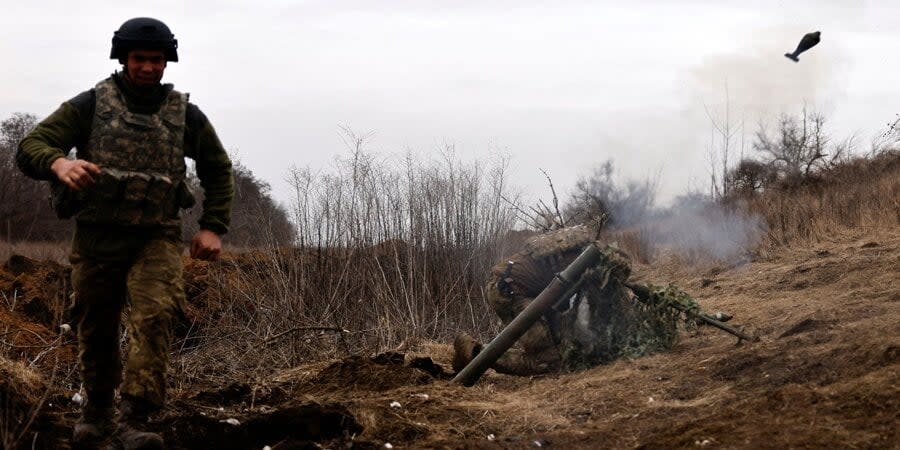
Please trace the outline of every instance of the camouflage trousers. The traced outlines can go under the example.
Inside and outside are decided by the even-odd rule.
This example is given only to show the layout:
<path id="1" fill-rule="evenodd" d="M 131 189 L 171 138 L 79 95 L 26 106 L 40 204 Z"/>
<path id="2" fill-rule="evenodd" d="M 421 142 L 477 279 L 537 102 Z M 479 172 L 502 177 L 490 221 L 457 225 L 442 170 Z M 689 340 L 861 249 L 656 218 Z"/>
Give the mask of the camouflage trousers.
<path id="1" fill-rule="evenodd" d="M 118 386 L 121 394 L 141 399 L 159 408 L 165 403 L 166 389 L 166 373 L 173 321 L 181 313 L 184 300 L 182 273 L 181 246 L 170 239 L 156 238 L 136 247 L 125 259 L 112 261 L 87 257 L 74 251 L 70 258 L 73 266 L 72 279 L 74 290 L 71 320 L 77 325 L 80 367 L 84 386 L 89 398 L 93 395 L 99 398 L 110 395 Z M 128 336 L 127 359 L 123 367 L 120 351 L 122 313 L 127 303 L 130 307 L 126 322 Z"/>

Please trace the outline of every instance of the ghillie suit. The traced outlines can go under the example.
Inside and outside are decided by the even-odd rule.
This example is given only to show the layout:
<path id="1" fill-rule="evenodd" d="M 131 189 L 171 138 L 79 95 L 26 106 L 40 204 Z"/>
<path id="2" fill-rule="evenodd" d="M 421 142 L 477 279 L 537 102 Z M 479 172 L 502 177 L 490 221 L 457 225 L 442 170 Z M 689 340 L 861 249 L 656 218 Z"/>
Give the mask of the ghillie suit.
<path id="1" fill-rule="evenodd" d="M 662 295 L 657 302 L 638 303 L 626 285 L 631 270 L 628 256 L 615 247 L 595 243 L 604 255 L 602 261 L 583 275 L 584 281 L 576 293 L 530 328 L 518 341 L 519 347 L 506 351 L 492 367 L 499 372 L 517 375 L 529 375 L 566 369 L 575 370 L 608 362 L 623 356 L 637 356 L 669 348 L 675 343 L 681 314 L 667 306 L 668 295 Z M 494 267 L 487 285 L 487 298 L 505 326 L 511 322 L 550 282 L 556 274 L 568 266 L 593 239 L 591 230 L 586 227 L 570 227 L 532 238 L 525 245 L 525 249 Z M 454 369 L 461 370 L 480 350 L 480 345 L 470 337 L 461 334 L 455 341 Z"/>

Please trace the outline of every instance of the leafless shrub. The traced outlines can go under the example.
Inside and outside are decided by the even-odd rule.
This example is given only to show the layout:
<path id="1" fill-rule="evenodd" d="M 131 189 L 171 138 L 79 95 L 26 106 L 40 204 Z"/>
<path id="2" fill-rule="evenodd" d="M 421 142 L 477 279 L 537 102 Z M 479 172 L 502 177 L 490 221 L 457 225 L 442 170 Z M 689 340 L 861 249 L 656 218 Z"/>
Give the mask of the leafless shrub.
<path id="1" fill-rule="evenodd" d="M 885 151 L 871 158 L 859 157 L 842 162 L 817 173 L 814 179 L 788 190 L 774 189 L 747 200 L 748 208 L 764 217 L 768 225 L 767 244 L 771 246 L 780 246 L 826 239 L 831 235 L 849 230 L 874 231 L 896 227 L 900 222 L 900 166 L 900 153 L 893 151 Z"/>
<path id="2" fill-rule="evenodd" d="M 777 171 L 773 165 L 751 159 L 743 159 L 733 169 L 726 173 L 725 180 L 726 191 L 728 197 L 743 196 L 749 196 L 761 191 L 765 188 L 774 184 L 778 180 L 778 175 Z"/>
<path id="3" fill-rule="evenodd" d="M 355 352 L 394 348 L 423 339 L 446 340 L 461 329 L 483 335 L 495 332 L 497 324 L 484 301 L 483 286 L 488 269 L 502 256 L 510 252 L 510 231 L 515 224 L 515 212 L 502 201 L 503 197 L 514 198 L 507 184 L 507 159 L 498 157 L 491 165 L 461 161 L 448 146 L 433 159 L 421 159 L 408 154 L 399 159 L 378 157 L 364 149 L 368 137 L 345 130 L 350 154 L 336 160 L 333 169 L 320 171 L 294 167 L 287 174 L 295 196 L 290 211 L 296 228 L 296 247 L 273 246 L 210 265 L 206 279 L 209 302 L 205 307 L 203 322 L 197 321 L 182 343 L 184 350 L 176 365 L 184 376 L 202 371 L 213 374 L 254 373 L 274 367 L 289 367 L 314 356 L 318 358 L 340 352 Z"/>
<path id="4" fill-rule="evenodd" d="M 57 220 L 49 201 L 49 190 L 46 183 L 36 181 L 25 176 L 18 168 L 15 160 L 18 143 L 38 122 L 36 115 L 22 113 L 15 113 L 0 123 L 0 236 L 7 241 L 52 240 L 66 240 L 71 234 L 71 224 Z"/>
<path id="5" fill-rule="evenodd" d="M 710 123 L 710 141 L 707 147 L 706 157 L 709 168 L 710 183 L 709 195 L 716 200 L 731 195 L 732 184 L 729 180 L 729 174 L 733 169 L 733 160 L 745 161 L 744 149 L 745 145 L 745 124 L 743 112 L 739 123 L 734 116 L 733 118 L 730 91 L 726 80 L 724 87 L 723 111 L 717 112 L 704 103 L 703 107 Z M 738 133 L 740 137 L 740 147 L 737 146 Z"/>
<path id="6" fill-rule="evenodd" d="M 834 142 L 826 130 L 826 118 L 821 112 L 810 112 L 804 107 L 799 115 L 782 114 L 778 117 L 775 132 L 770 132 L 765 124 L 761 122 L 756 133 L 753 148 L 761 154 L 762 162 L 775 168 L 782 179 L 794 180 L 808 177 L 816 170 L 830 167 L 847 158 L 854 147 L 857 140 L 856 136 L 851 136 L 844 141 Z"/>
<path id="7" fill-rule="evenodd" d="M 571 223 L 587 223 L 598 218 L 604 218 L 603 223 L 613 229 L 635 226 L 649 219 L 654 213 L 659 183 L 658 176 L 650 177 L 642 181 L 628 180 L 623 183 L 617 182 L 614 177 L 614 165 L 611 159 L 594 168 L 590 175 L 579 178 L 575 186 L 575 191 L 564 209 L 565 213 Z"/>

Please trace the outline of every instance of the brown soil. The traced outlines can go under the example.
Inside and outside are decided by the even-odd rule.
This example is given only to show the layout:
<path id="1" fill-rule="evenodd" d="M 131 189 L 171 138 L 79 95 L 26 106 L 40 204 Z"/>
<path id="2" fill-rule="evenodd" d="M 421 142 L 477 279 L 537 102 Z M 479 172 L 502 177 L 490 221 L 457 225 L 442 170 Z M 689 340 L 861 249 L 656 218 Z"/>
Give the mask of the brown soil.
<path id="1" fill-rule="evenodd" d="M 735 338 L 709 327 L 685 335 L 672 351 L 606 365 L 581 372 L 529 378 L 510 377 L 490 372 L 471 389 L 448 382 L 450 347 L 443 344 L 423 344 L 406 354 L 386 354 L 373 358 L 356 356 L 283 370 L 262 381 L 173 392 L 169 409 L 155 424 L 173 448 L 308 448 L 327 447 L 383 448 L 386 442 L 397 448 L 624 448 L 706 447 L 711 448 L 897 448 L 900 417 L 900 231 L 874 236 L 847 236 L 801 248 L 787 248 L 765 260 L 734 268 L 719 267 L 701 271 L 675 270 L 676 265 L 639 268 L 638 273 L 647 280 L 674 281 L 697 297 L 705 311 L 724 310 L 736 316 L 732 321 L 762 339 L 738 344 Z M 43 433 L 37 448 L 61 445 L 75 416 L 75 407 L 57 400 L 44 412 Z M 54 323 L 45 323 L 45 313 L 10 312 L 0 307 L 0 330 L 8 323 L 32 329 L 41 339 L 20 331 L 16 338 L 21 345 L 55 339 Z M 28 392 L 23 399 L 33 402 L 38 394 L 30 376 L 16 368 L 20 381 L 1 385 Z M 0 287 L 4 293 L 16 277 L 5 266 L 0 272 Z M 203 279 L 188 279 L 200 287 Z"/>
<path id="2" fill-rule="evenodd" d="M 0 268 L 0 350 L 0 354 L 9 356 L 45 370 L 58 366 L 67 366 L 74 362 L 77 354 L 72 334 L 60 335 L 59 326 L 64 323 L 68 296 L 71 291 L 69 284 L 70 269 L 52 261 L 39 262 L 19 255 L 12 255 Z"/>

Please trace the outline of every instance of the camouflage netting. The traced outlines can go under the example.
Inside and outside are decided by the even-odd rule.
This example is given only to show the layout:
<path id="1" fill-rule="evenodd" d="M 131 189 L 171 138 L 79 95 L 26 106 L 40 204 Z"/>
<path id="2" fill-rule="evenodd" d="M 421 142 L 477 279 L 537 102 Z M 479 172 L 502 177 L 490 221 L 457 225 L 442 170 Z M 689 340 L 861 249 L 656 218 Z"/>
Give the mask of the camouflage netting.
<path id="1" fill-rule="evenodd" d="M 573 370 L 592 366 L 624 357 L 634 357 L 671 348 L 677 341 L 679 325 L 684 317 L 691 318 L 690 311 L 697 311 L 697 306 L 690 297 L 674 287 L 650 287 L 650 298 L 638 300 L 633 292 L 626 287 L 631 271 L 629 257 L 616 247 L 596 243 L 603 253 L 603 260 L 595 267 L 584 274 L 585 280 L 577 298 L 569 309 L 558 317 L 558 325 L 550 324 L 546 318 L 544 323 L 558 334 L 558 348 L 564 367 Z M 579 255 L 585 246 L 594 241 L 591 229 L 579 226 L 558 230 L 533 238 L 526 243 L 524 250 L 495 266 L 492 270 L 492 279 L 499 298 L 493 298 L 492 303 L 504 323 L 508 323 L 535 297 L 550 283 L 557 272 L 561 271 Z M 674 302 L 680 303 L 688 314 L 671 307 Z M 541 348 L 534 343 L 520 342 L 526 348 Z"/>
<path id="2" fill-rule="evenodd" d="M 563 357 L 568 368 L 575 369 L 587 367 L 625 357 L 636 357 L 669 349 L 677 342 L 679 325 L 694 326 L 693 316 L 670 306 L 676 301 L 690 310 L 698 310 L 694 300 L 675 287 L 651 287 L 653 294 L 650 301 L 638 301 L 631 291 L 621 285 L 618 278 L 612 282 L 607 284 L 591 283 L 582 293 L 589 303 L 588 322 L 574 326 L 578 334 L 567 342 Z"/>
<path id="3" fill-rule="evenodd" d="M 557 230 L 533 237 L 525 243 L 525 253 L 535 259 L 554 259 L 559 257 L 563 254 L 571 252 L 580 253 L 584 246 L 593 241 L 592 231 L 587 226 L 575 226 Z"/>
<path id="4" fill-rule="evenodd" d="M 499 288 L 508 296 L 521 296 L 532 298 L 538 295 L 552 280 L 556 273 L 573 261 L 588 243 L 592 242 L 592 238 L 589 228 L 582 226 L 577 226 L 558 230 L 531 238 L 525 244 L 525 249 L 496 265 L 492 269 L 492 276 L 498 280 Z"/>

